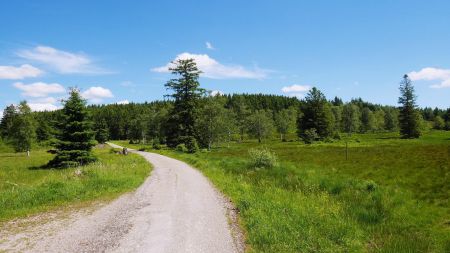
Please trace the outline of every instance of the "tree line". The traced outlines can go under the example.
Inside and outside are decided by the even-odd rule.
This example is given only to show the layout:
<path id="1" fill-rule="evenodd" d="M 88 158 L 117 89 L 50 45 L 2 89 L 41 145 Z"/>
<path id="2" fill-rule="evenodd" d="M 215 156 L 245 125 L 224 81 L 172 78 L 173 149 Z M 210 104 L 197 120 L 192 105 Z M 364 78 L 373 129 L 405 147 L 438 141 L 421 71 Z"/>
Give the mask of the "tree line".
<path id="1" fill-rule="evenodd" d="M 276 136 L 282 141 L 295 134 L 298 138 L 307 143 L 341 138 L 342 134 L 364 133 L 386 131 L 400 131 L 403 138 L 418 138 L 424 129 L 431 128 L 450 131 L 450 108 L 446 109 L 417 108 L 416 96 L 410 79 L 405 75 L 400 84 L 399 107 L 387 106 L 369 103 L 359 98 L 345 103 L 338 97 L 328 100 L 320 90 L 314 87 L 308 93 L 304 99 L 276 95 L 252 94 L 213 95 L 200 87 L 199 78 L 201 72 L 192 59 L 175 61 L 174 67 L 170 69 L 174 77 L 165 84 L 169 94 L 165 100 L 139 104 L 133 103 L 122 105 L 117 104 L 88 106 L 76 90 L 71 90 L 70 98 L 64 104 L 64 109 L 51 112 L 32 112 L 24 100 L 18 106 L 12 105 L 6 107 L 0 126 L 0 133 L 3 140 L 15 147 L 16 151 L 28 151 L 34 141 L 55 146 L 57 150 L 71 150 L 70 144 L 65 146 L 64 142 L 77 142 L 77 137 L 80 145 L 89 150 L 94 144 L 92 140 L 102 143 L 110 139 L 127 139 L 134 143 L 150 143 L 156 148 L 163 144 L 173 148 L 181 145 L 190 152 L 194 152 L 199 148 L 211 149 L 215 144 L 254 138 L 261 142 L 265 139 Z M 79 163 L 90 161 L 90 155 L 81 151 L 75 156 Z M 75 119 L 80 120 L 85 123 L 72 123 Z M 76 130 L 76 124 L 83 127 Z"/>

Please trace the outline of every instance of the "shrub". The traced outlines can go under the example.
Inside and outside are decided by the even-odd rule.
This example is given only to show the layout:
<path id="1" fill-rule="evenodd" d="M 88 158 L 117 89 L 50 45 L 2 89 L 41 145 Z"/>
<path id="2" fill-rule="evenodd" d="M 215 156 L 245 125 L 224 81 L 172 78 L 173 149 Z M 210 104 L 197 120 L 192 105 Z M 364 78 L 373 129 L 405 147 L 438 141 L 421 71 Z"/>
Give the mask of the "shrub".
<path id="1" fill-rule="evenodd" d="M 186 144 L 179 144 L 176 146 L 176 150 L 180 152 L 186 152 L 188 151 L 185 145 Z"/>
<path id="2" fill-rule="evenodd" d="M 303 141 L 307 144 L 310 144 L 317 140 L 319 137 L 315 128 L 311 128 L 306 130 L 302 136 Z"/>
<path id="3" fill-rule="evenodd" d="M 188 137 L 185 143 L 185 147 L 186 147 L 188 152 L 191 153 L 196 153 L 199 149 L 196 139 L 192 137 L 189 138 Z"/>
<path id="4" fill-rule="evenodd" d="M 261 148 L 263 149 L 251 149 L 249 150 L 250 162 L 251 167 L 260 168 L 271 168 L 277 165 L 277 158 L 275 154 L 266 148 Z"/>
<path id="5" fill-rule="evenodd" d="M 152 147 L 152 148 L 156 150 L 160 150 L 161 149 L 161 145 L 157 142 L 153 142 Z"/>

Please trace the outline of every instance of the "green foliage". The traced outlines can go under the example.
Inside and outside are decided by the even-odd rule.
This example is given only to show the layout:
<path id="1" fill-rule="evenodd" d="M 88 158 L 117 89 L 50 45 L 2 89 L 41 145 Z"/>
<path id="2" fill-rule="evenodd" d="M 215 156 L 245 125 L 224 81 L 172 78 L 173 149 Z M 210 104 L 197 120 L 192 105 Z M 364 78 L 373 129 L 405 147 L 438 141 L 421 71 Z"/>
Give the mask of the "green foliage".
<path id="1" fill-rule="evenodd" d="M 5 140 L 12 136 L 13 130 L 12 132 L 13 128 L 14 121 L 17 115 L 17 111 L 15 106 L 12 104 L 5 108 L 2 119 L 0 123 L 0 133 L 1 137 Z"/>
<path id="2" fill-rule="evenodd" d="M 297 114 L 297 110 L 293 107 L 291 107 L 287 109 L 282 109 L 282 110 L 275 114 L 275 123 L 277 130 L 277 131 L 280 135 L 280 139 L 283 141 L 286 141 L 286 134 L 287 134 L 294 131 L 296 126 Z"/>
<path id="3" fill-rule="evenodd" d="M 256 149 L 257 148 L 253 148 L 248 150 L 250 162 L 250 166 L 254 168 L 272 168 L 277 165 L 277 158 L 275 154 L 275 153 L 266 148 L 262 148 Z"/>
<path id="4" fill-rule="evenodd" d="M 320 138 L 315 128 L 308 128 L 310 129 L 306 129 L 302 136 L 302 140 L 307 144 L 311 144 L 316 141 Z"/>
<path id="5" fill-rule="evenodd" d="M 209 151 L 213 144 L 226 139 L 234 132 L 235 128 L 235 124 L 234 117 L 224 108 L 224 104 L 219 97 L 208 97 L 202 101 L 204 105 L 200 108 L 196 122 L 196 127 L 198 131 L 198 138 L 199 142 L 202 147 L 207 147 Z"/>
<path id="6" fill-rule="evenodd" d="M 95 123 L 95 129 L 96 135 L 95 133 L 95 138 L 97 142 L 102 144 L 109 140 L 109 132 L 107 124 L 105 120 L 103 119 Z"/>
<path id="7" fill-rule="evenodd" d="M 40 143 L 51 140 L 53 137 L 54 130 L 52 128 L 45 119 L 41 118 L 38 118 L 37 122 L 36 133 L 37 141 Z"/>
<path id="8" fill-rule="evenodd" d="M 360 126 L 360 115 L 359 108 L 355 105 L 351 103 L 344 105 L 342 113 L 342 130 L 350 135 L 358 130 Z"/>
<path id="9" fill-rule="evenodd" d="M 188 151 L 184 143 L 180 144 L 179 143 L 176 147 L 176 150 L 180 152 L 187 153 Z"/>
<path id="10" fill-rule="evenodd" d="M 258 110 L 253 113 L 248 117 L 247 122 L 247 130 L 249 135 L 253 137 L 258 139 L 259 142 L 263 141 L 261 140 L 270 137 L 271 136 L 273 129 L 273 121 L 271 117 L 271 113 L 263 110 Z"/>
<path id="11" fill-rule="evenodd" d="M 16 116 L 13 118 L 13 122 L 10 135 L 8 139 L 13 146 L 16 152 L 21 152 L 30 151 L 32 144 L 36 138 L 36 134 L 35 130 L 36 126 L 36 123 L 31 113 L 31 108 L 27 105 L 26 101 L 22 101 L 16 108 L 17 112 Z"/>
<path id="12" fill-rule="evenodd" d="M 414 93 L 414 88 L 408 76 L 404 75 L 403 79 L 400 86 L 400 91 L 401 95 L 398 101 L 400 105 L 401 103 L 399 118 L 400 131 L 402 138 L 419 138 L 421 134 L 421 125 L 420 127 L 421 116 L 416 107 L 416 96 Z"/>
<path id="13" fill-rule="evenodd" d="M 89 119 L 88 113 L 86 109 L 86 101 L 81 96 L 78 90 L 72 88 L 69 99 L 64 102 L 64 107 L 59 117 L 58 125 L 59 131 L 57 138 L 58 140 L 55 145 L 57 152 L 56 156 L 49 163 L 49 167 L 59 167 L 57 168 L 74 167 L 80 165 L 84 165 L 96 161 L 96 157 L 92 155 L 91 150 L 96 143 L 94 139 L 95 133 L 92 129 L 92 123 Z"/>
<path id="14" fill-rule="evenodd" d="M 173 75 L 179 76 L 178 78 L 172 79 L 165 84 L 166 88 L 174 91 L 174 94 L 168 95 L 174 99 L 174 107 L 169 116 L 167 123 L 167 145 L 170 147 L 174 147 L 180 143 L 184 143 L 189 140 L 197 135 L 197 132 L 195 128 L 195 123 L 197 111 L 198 101 L 204 93 L 203 89 L 199 88 L 200 85 L 198 81 L 201 72 L 197 67 L 195 61 L 192 59 L 180 59 L 173 63 L 175 65 L 169 69 Z"/>
<path id="15" fill-rule="evenodd" d="M 94 149 L 94 153 L 99 157 L 98 162 L 82 167 L 78 167 L 62 170 L 42 169 L 53 156 L 44 149 L 38 147 L 28 159 L 22 159 L 23 155 L 16 154 L 9 151 L 1 152 L 0 157 L 0 221 L 11 219 L 69 204 L 81 204 L 87 201 L 101 199 L 111 199 L 138 187 L 150 173 L 151 165 L 143 158 L 134 154 L 123 156 L 117 155 L 108 148 Z M 81 170 L 81 174 L 74 173 Z"/>
<path id="16" fill-rule="evenodd" d="M 321 91 L 314 87 L 308 92 L 308 93 L 305 99 L 305 103 L 301 109 L 302 113 L 298 122 L 298 133 L 300 138 L 304 139 L 305 137 L 306 130 L 311 129 L 315 129 L 320 139 L 324 139 L 331 136 L 333 131 L 333 117 L 330 106 L 324 95 Z"/>
<path id="17" fill-rule="evenodd" d="M 253 252 L 446 252 L 450 243 L 450 237 L 446 223 L 448 215 L 449 193 L 448 178 L 443 177 L 450 169 L 448 151 L 448 133 L 441 131 L 433 131 L 416 140 L 402 140 L 397 133 L 385 133 L 355 134 L 349 141 L 349 159 L 345 160 L 345 141 L 307 145 L 296 142 L 282 143 L 277 140 L 269 141 L 270 149 L 278 155 L 278 165 L 270 169 L 248 170 L 248 150 L 259 146 L 256 140 L 233 144 L 228 148 L 215 149 L 210 152 L 193 155 L 160 151 L 184 160 L 201 170 L 223 192 L 232 199 L 237 208 L 247 235 L 246 240 Z"/>
<path id="18" fill-rule="evenodd" d="M 438 116 L 436 116 L 433 121 L 433 128 L 439 130 L 444 130 L 445 128 L 445 122 L 442 117 Z"/>
<path id="19" fill-rule="evenodd" d="M 196 139 L 193 137 L 188 137 L 185 141 L 185 145 L 188 153 L 196 153 L 199 149 Z"/>
<path id="20" fill-rule="evenodd" d="M 371 131 L 375 129 L 375 118 L 373 112 L 368 108 L 366 107 L 362 109 L 361 116 L 361 132 L 364 133 Z"/>

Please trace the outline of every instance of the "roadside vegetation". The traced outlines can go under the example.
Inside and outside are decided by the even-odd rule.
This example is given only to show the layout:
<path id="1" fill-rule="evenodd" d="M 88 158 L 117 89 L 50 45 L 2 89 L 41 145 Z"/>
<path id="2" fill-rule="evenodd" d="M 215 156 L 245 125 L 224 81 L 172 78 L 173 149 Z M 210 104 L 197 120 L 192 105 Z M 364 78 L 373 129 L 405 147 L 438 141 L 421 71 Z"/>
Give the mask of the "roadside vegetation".
<path id="1" fill-rule="evenodd" d="M 450 158 L 449 133 L 444 131 L 432 131 L 424 134 L 421 139 L 405 140 L 397 133 L 357 134 L 348 139 L 330 143 L 322 142 L 309 145 L 294 141 L 295 135 L 290 135 L 285 143 L 273 138 L 259 145 L 257 138 L 240 143 L 234 142 L 209 151 L 198 152 L 194 155 L 166 149 L 154 150 L 150 145 L 130 144 L 126 141 L 113 141 L 118 144 L 168 155 L 185 161 L 200 169 L 225 194 L 230 197 L 238 208 L 242 224 L 246 231 L 250 251 L 259 252 L 448 252 L 450 248 L 449 202 Z M 255 155 L 251 155 L 248 150 L 262 150 L 255 157 L 270 151 L 263 163 L 254 162 Z M 264 166 L 273 154 L 278 158 L 275 166 Z M 346 141 L 348 145 L 348 158 L 346 159 Z"/>
<path id="2" fill-rule="evenodd" d="M 170 67 L 173 77 L 165 85 L 169 92 L 169 100 L 138 104 L 87 105 L 76 90 L 72 89 L 69 100 L 64 102 L 64 109 L 51 112 L 31 112 L 26 102 L 8 106 L 0 123 L 0 134 L 6 145 L 0 145 L 2 164 L 0 190 L 6 192 L 0 196 L 1 203 L 0 217 L 11 217 L 65 202 L 91 199 L 102 194 L 106 196 L 131 189 L 139 184 L 148 172 L 144 161 L 133 156 L 124 158 L 101 150 L 90 151 L 96 142 L 103 143 L 110 139 L 122 146 L 161 153 L 187 161 L 203 171 L 221 190 L 233 200 L 239 210 L 250 251 L 259 252 L 450 252 L 450 207 L 449 203 L 450 161 L 450 108 L 419 108 L 416 103 L 417 96 L 409 76 L 404 75 L 399 88 L 398 107 L 375 104 L 356 98 L 344 103 L 338 96 L 330 100 L 315 86 L 302 99 L 274 95 L 254 94 L 213 95 L 200 87 L 199 78 L 201 73 L 193 59 L 177 59 Z M 52 144 L 55 157 L 37 147 Z M 4 150 L 9 148 L 32 155 L 28 158 Z M 131 158 L 139 169 L 125 168 Z M 40 170 L 45 163 L 50 168 L 60 169 Z M 85 172 L 77 176 L 77 169 Z"/>
<path id="3" fill-rule="evenodd" d="M 55 156 L 46 152 L 46 148 L 36 146 L 32 156 L 27 158 L 23 153 L 16 153 L 3 145 L 0 155 L 0 221 L 6 220 L 23 216 L 69 204 L 74 204 L 86 202 L 93 200 L 109 200 L 125 192 L 133 190 L 140 185 L 149 174 L 152 166 L 143 158 L 134 154 L 125 156 L 119 155 L 107 146 L 94 148 L 94 154 L 98 157 L 98 161 L 83 167 L 75 167 L 64 169 L 55 169 L 47 168 L 46 164 Z"/>

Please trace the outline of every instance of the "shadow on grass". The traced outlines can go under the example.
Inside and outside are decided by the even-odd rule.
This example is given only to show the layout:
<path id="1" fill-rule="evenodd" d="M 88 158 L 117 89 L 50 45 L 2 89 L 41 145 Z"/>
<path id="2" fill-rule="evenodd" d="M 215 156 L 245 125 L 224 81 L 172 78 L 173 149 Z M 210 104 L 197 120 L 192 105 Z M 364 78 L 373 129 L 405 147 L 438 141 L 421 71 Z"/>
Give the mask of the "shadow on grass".
<path id="1" fill-rule="evenodd" d="M 28 168 L 28 170 L 56 170 L 57 168 L 52 167 L 49 165 L 47 164 L 43 164 L 45 165 L 37 166 L 33 166 Z"/>

